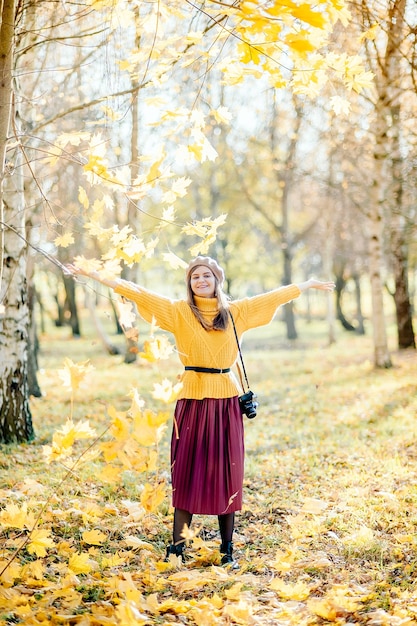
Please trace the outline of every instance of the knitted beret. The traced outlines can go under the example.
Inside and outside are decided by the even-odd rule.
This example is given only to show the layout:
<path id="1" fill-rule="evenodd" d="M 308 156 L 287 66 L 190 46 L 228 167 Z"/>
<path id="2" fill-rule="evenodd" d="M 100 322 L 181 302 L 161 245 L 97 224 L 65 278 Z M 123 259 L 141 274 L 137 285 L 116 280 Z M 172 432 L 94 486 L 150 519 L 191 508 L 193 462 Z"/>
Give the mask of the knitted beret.
<path id="1" fill-rule="evenodd" d="M 192 272 L 195 268 L 200 266 L 204 266 L 210 269 L 219 282 L 220 286 L 223 284 L 225 277 L 223 270 L 217 262 L 217 261 L 210 257 L 198 256 L 190 262 L 186 271 L 186 282 L 188 282 L 190 278 Z"/>

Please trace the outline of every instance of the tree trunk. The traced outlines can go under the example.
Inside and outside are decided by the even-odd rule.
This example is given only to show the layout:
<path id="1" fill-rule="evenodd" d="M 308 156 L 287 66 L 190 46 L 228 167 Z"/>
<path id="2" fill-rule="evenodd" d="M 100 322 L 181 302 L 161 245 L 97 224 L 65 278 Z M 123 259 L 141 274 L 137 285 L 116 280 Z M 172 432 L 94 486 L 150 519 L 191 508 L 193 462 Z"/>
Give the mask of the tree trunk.
<path id="1" fill-rule="evenodd" d="M 374 365 L 378 368 L 388 368 L 392 366 L 391 360 L 388 348 L 383 299 L 383 282 L 381 274 L 383 253 L 383 223 L 382 200 L 380 196 L 380 185 L 383 180 L 382 163 L 385 153 L 384 139 L 385 135 L 385 126 L 382 112 L 377 108 L 377 118 L 376 145 L 374 155 L 374 169 L 371 190 L 371 203 L 369 214 L 369 265 L 371 289 L 374 353 Z"/>
<path id="2" fill-rule="evenodd" d="M 344 329 L 348 331 L 355 331 L 355 327 L 347 320 L 343 312 L 342 305 L 342 294 L 344 289 L 346 285 L 346 282 L 342 275 L 336 275 L 336 286 L 335 290 L 336 294 L 336 317 L 341 323 Z"/>
<path id="3" fill-rule="evenodd" d="M 81 335 L 78 312 L 75 295 L 75 283 L 72 277 L 63 275 L 63 279 L 65 288 L 66 296 L 66 303 L 65 301 L 66 308 L 69 312 L 70 316 L 70 324 L 72 331 L 73 337 L 80 337 Z"/>
<path id="4" fill-rule="evenodd" d="M 405 236 L 406 222 L 403 216 L 403 160 L 401 154 L 400 135 L 401 131 L 400 104 L 390 106 L 391 116 L 392 153 L 393 203 L 391 215 L 390 244 L 395 284 L 394 298 L 396 313 L 398 344 L 399 349 L 416 348 L 412 319 L 412 313 L 408 285 L 408 264 L 407 245 Z"/>
<path id="5" fill-rule="evenodd" d="M 358 324 L 356 329 L 356 333 L 360 335 L 364 335 L 365 333 L 364 320 L 362 310 L 362 303 L 361 290 L 360 279 L 359 275 L 355 273 L 353 276 L 355 286 L 356 308 L 356 316 Z"/>
<path id="6" fill-rule="evenodd" d="M 0 342 L 0 442 L 6 443 L 31 440 L 34 436 L 30 411 L 27 372 L 27 355 L 29 316 L 27 297 L 26 269 L 25 216 L 23 197 L 23 174 L 18 152 L 14 161 L 13 190 L 11 177 L 7 172 L 6 155 L 12 107 L 12 79 L 15 8 L 14 0 L 4 0 L 0 5 L 1 11 L 0 42 L 0 199 L 1 221 L 8 226 L 2 232 L 2 257 L 0 293 L 1 297 L 0 319 L 1 323 Z"/>

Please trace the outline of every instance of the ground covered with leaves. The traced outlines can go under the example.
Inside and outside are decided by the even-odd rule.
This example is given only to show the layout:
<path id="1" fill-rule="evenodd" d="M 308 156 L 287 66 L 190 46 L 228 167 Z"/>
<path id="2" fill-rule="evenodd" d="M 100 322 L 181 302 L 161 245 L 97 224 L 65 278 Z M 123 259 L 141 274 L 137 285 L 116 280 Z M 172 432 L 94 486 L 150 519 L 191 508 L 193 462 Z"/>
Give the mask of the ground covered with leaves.
<path id="1" fill-rule="evenodd" d="M 417 480 L 417 444 L 415 426 L 417 407 L 417 357 L 415 351 L 393 352 L 393 369 L 374 371 L 371 339 L 341 332 L 336 345 L 326 347 L 325 326 L 306 325 L 299 330 L 301 338 L 290 347 L 282 343 L 282 327 L 278 321 L 263 331 L 249 335 L 244 345 L 248 374 L 261 402 L 256 420 L 246 420 L 246 463 L 244 509 L 236 515 L 235 552 L 241 568 L 234 572 L 219 566 L 217 518 L 197 516 L 191 528 L 187 562 L 183 565 L 174 557 L 164 563 L 165 547 L 170 542 L 172 518 L 169 496 L 169 441 L 173 403 L 168 404 L 170 387 L 180 369 L 174 354 L 157 363 L 146 357 L 126 366 L 121 356 L 106 356 L 95 338 L 68 340 L 68 329 L 56 329 L 42 339 L 40 383 L 44 396 L 31 402 L 37 438 L 32 444 L 0 448 L 0 623 L 36 625 L 62 624 L 86 626 L 184 623 L 201 626 L 228 624 L 260 625 L 355 624 L 399 626 L 417 624 Z"/>

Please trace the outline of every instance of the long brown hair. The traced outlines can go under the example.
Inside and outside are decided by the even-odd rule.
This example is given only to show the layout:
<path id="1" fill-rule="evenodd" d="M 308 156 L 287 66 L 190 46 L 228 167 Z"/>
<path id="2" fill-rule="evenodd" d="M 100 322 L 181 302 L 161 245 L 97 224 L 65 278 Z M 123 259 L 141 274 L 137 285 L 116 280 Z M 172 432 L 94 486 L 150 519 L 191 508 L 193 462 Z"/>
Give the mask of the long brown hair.
<path id="1" fill-rule="evenodd" d="M 229 323 L 229 315 L 228 311 L 229 307 L 228 302 L 228 298 L 223 291 L 217 278 L 213 273 L 215 280 L 215 296 L 217 300 L 218 312 L 212 323 L 208 323 L 203 316 L 195 303 L 194 296 L 191 286 L 191 277 L 188 278 L 187 283 L 187 301 L 193 313 L 205 330 L 226 330 Z"/>

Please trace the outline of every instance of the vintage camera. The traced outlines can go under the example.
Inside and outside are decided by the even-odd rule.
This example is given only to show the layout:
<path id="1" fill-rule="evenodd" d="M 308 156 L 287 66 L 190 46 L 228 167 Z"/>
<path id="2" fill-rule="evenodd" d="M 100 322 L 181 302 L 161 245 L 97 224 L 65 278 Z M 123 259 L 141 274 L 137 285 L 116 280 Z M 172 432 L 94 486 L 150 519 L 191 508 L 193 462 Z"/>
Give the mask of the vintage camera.
<path id="1" fill-rule="evenodd" d="M 258 397 L 250 390 L 238 398 L 239 400 L 240 407 L 242 414 L 246 415 L 250 419 L 256 418 L 258 403 L 253 400 Z"/>

